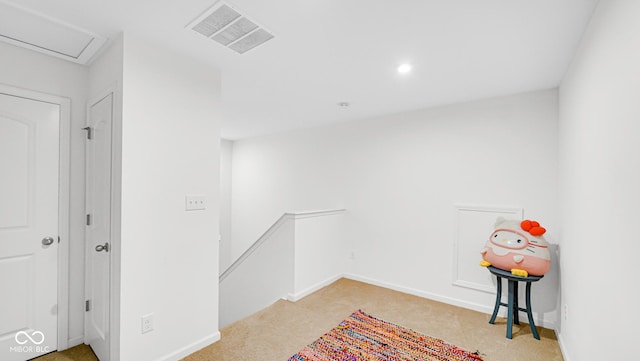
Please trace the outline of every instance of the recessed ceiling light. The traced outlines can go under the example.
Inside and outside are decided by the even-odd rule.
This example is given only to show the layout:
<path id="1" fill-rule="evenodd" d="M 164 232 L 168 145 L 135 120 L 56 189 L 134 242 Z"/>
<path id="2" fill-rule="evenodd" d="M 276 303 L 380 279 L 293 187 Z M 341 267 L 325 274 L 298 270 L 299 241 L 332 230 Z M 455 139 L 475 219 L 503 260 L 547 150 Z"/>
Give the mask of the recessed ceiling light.
<path id="1" fill-rule="evenodd" d="M 406 64 L 401 64 L 397 69 L 398 73 L 405 74 L 403 73 L 408 73 L 412 70 L 412 66 L 409 64 L 404 63 Z"/>

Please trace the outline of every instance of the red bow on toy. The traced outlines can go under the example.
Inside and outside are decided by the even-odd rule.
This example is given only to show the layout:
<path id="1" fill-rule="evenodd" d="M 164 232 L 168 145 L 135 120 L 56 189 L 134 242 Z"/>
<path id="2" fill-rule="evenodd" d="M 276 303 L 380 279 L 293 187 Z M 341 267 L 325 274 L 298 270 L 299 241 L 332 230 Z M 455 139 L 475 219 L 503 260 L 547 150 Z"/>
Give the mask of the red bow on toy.
<path id="1" fill-rule="evenodd" d="M 540 226 L 539 222 L 530 220 L 525 220 L 521 222 L 521 228 L 529 233 L 534 236 L 539 236 L 543 235 L 546 231 L 546 229 Z"/>

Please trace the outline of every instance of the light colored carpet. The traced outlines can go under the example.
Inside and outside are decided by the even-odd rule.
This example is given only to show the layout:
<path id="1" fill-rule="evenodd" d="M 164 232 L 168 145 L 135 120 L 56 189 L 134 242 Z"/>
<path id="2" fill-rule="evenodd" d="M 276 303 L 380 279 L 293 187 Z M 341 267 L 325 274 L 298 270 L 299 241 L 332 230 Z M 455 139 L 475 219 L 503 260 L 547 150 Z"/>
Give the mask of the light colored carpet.
<path id="1" fill-rule="evenodd" d="M 544 361 L 563 360 L 555 334 L 552 330 L 539 328 L 540 341 L 533 339 L 528 324 L 521 322 L 520 326 L 514 325 L 512 341 L 505 338 L 506 322 L 503 318 L 497 319 L 495 325 L 488 324 L 489 315 L 346 279 L 342 279 L 295 303 L 281 300 L 269 307 L 249 317 L 223 328 L 221 340 L 187 357 L 184 361 L 234 361 L 241 360 L 284 361 L 308 344 L 330 330 L 356 310 L 360 309 L 379 318 L 449 342 L 471 351 L 479 351 L 486 361 Z"/>
<path id="2" fill-rule="evenodd" d="M 95 355 L 89 346 L 82 344 L 60 352 L 53 352 L 35 359 L 32 361 L 98 361 Z"/>
<path id="3" fill-rule="evenodd" d="M 541 341 L 533 339 L 528 324 L 521 321 L 521 326 L 514 325 L 512 341 L 505 338 L 506 322 L 504 318 L 498 318 L 495 325 L 488 324 L 489 315 L 346 279 L 341 279 L 295 303 L 282 300 L 255 314 L 221 329 L 222 337 L 220 341 L 186 357 L 183 361 L 283 361 L 330 330 L 356 310 L 360 309 L 379 318 L 449 342 L 471 351 L 479 351 L 486 361 L 558 361 L 563 360 L 555 334 L 551 329 L 538 328 Z M 97 360 L 88 346 L 82 345 L 66 351 L 53 353 L 37 359 L 37 361 L 93 361 Z"/>

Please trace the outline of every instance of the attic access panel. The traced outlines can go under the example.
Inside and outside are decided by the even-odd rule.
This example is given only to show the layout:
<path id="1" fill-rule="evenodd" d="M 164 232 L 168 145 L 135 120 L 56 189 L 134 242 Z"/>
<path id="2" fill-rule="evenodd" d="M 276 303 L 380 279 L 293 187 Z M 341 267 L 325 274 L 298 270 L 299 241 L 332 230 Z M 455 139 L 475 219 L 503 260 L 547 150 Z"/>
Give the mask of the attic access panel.
<path id="1" fill-rule="evenodd" d="M 12 44 L 81 64 L 88 64 L 104 44 L 107 39 L 44 15 L 4 2 L 0 2 L 0 40 Z"/>

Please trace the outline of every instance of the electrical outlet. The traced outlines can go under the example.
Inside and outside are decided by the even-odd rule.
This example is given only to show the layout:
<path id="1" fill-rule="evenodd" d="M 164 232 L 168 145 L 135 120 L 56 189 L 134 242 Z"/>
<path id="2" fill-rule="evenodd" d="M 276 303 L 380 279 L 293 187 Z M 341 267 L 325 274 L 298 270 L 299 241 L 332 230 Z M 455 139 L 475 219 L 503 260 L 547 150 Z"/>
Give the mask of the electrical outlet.
<path id="1" fill-rule="evenodd" d="M 141 317 L 141 333 L 146 333 L 152 331 L 154 328 L 154 324 L 153 313 L 149 314 L 148 314 Z"/>
<path id="2" fill-rule="evenodd" d="M 568 320 L 568 304 L 565 303 L 564 308 L 564 319 L 565 321 Z"/>

